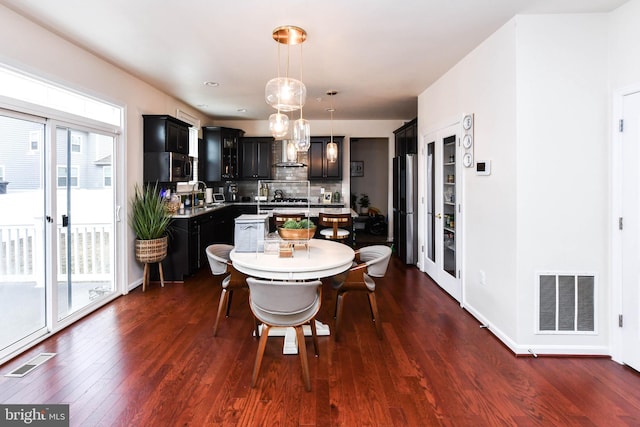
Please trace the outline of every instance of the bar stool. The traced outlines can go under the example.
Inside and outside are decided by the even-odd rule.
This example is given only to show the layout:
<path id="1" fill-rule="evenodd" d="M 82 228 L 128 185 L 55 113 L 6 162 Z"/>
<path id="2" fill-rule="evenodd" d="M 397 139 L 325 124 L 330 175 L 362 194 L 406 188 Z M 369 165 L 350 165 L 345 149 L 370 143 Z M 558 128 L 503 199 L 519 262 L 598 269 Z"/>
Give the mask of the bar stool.
<path id="1" fill-rule="evenodd" d="M 336 240 L 340 241 L 344 243 L 351 238 L 352 233 L 351 230 L 353 224 L 351 214 L 347 213 L 343 214 L 324 213 L 320 212 L 318 222 L 320 227 L 327 227 L 320 230 L 320 234 L 327 239 Z"/>

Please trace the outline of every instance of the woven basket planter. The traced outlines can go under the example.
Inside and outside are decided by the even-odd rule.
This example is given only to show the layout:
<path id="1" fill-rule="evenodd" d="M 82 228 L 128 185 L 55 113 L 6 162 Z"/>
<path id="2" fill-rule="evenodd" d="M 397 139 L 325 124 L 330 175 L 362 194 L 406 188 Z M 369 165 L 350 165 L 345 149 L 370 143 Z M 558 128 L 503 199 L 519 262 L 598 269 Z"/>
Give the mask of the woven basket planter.
<path id="1" fill-rule="evenodd" d="M 149 240 L 144 240 L 136 239 L 135 250 L 136 259 L 142 263 L 154 263 L 162 261 L 167 256 L 168 237 L 166 236 L 161 238 Z"/>

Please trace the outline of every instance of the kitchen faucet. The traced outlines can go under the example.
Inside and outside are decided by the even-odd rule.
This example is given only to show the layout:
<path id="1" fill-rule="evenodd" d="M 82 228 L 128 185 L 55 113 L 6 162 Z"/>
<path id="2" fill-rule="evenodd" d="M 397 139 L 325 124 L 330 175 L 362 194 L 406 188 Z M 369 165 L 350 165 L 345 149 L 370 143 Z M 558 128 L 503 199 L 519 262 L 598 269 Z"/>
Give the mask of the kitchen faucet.
<path id="1" fill-rule="evenodd" d="M 199 205 L 199 201 L 197 199 L 196 193 L 198 190 L 200 186 L 201 183 L 203 188 L 203 189 L 206 193 L 207 186 L 205 182 L 201 181 L 196 181 L 198 182 L 195 182 L 192 188 L 192 193 L 193 207 L 195 208 Z"/>

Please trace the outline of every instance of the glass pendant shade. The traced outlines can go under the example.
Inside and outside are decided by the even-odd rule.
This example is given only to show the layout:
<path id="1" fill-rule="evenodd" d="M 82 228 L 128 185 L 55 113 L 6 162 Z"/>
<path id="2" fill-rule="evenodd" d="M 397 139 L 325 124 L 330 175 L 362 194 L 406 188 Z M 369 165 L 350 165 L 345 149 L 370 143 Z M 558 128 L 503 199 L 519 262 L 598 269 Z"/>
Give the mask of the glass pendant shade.
<path id="1" fill-rule="evenodd" d="M 288 142 L 286 147 L 287 159 L 290 162 L 295 162 L 297 159 L 297 150 L 296 146 L 294 142 L 290 140 Z"/>
<path id="2" fill-rule="evenodd" d="M 269 127 L 273 137 L 277 139 L 280 139 L 284 137 L 288 134 L 289 124 L 289 119 L 287 115 L 278 112 L 270 115 L 269 120 Z"/>
<path id="3" fill-rule="evenodd" d="M 295 144 L 298 151 L 307 151 L 310 147 L 310 124 L 306 119 L 300 118 L 294 122 L 293 127 L 293 140 Z"/>
<path id="4" fill-rule="evenodd" d="M 306 87 L 302 81 L 287 77 L 277 77 L 270 80 L 265 87 L 265 101 L 275 109 L 286 112 L 298 110 L 304 106 L 306 99 Z"/>
<path id="5" fill-rule="evenodd" d="M 335 163 L 337 159 L 338 151 L 338 147 L 336 143 L 331 140 L 332 141 L 327 144 L 327 160 L 332 163 Z"/>

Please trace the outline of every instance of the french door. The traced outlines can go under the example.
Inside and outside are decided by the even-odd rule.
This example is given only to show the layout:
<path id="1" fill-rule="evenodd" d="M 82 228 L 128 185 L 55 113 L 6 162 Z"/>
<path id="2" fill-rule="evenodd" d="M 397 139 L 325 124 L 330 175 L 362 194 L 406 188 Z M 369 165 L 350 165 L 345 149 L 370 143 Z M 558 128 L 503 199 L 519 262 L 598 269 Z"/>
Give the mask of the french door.
<path id="1" fill-rule="evenodd" d="M 425 247 L 423 264 L 426 273 L 433 277 L 434 281 L 458 301 L 462 299 L 460 254 L 461 248 L 461 212 L 459 198 L 461 187 L 459 176 L 460 164 L 457 154 L 459 125 L 454 125 L 425 136 L 425 205 L 426 209 L 425 222 Z"/>
<path id="2" fill-rule="evenodd" d="M 86 308 L 99 304 L 115 293 L 114 267 L 115 218 L 112 170 L 115 136 L 80 127 L 0 109 L 0 359 L 79 317 Z"/>

